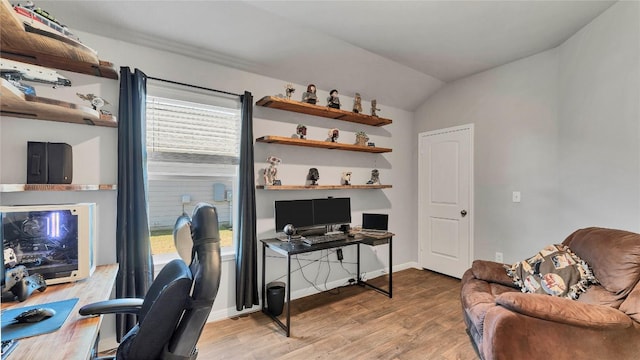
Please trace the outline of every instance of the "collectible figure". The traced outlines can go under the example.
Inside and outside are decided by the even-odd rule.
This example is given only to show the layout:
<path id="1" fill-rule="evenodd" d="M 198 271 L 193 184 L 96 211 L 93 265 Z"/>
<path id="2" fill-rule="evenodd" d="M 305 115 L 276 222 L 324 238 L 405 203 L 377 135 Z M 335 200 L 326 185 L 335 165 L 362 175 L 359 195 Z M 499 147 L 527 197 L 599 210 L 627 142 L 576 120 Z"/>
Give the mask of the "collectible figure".
<path id="1" fill-rule="evenodd" d="M 339 137 L 339 130 L 336 128 L 331 128 L 328 133 L 328 137 L 327 141 L 333 142 L 337 142 L 337 140 Z"/>
<path id="2" fill-rule="evenodd" d="M 319 178 L 319 172 L 317 168 L 310 168 L 306 179 L 310 181 L 309 185 L 317 185 L 317 181 Z"/>
<path id="3" fill-rule="evenodd" d="M 83 100 L 88 101 L 90 102 L 93 109 L 95 110 L 99 110 L 105 105 L 109 105 L 109 102 L 93 94 L 86 94 L 76 93 L 77 96 Z"/>
<path id="4" fill-rule="evenodd" d="M 291 100 L 291 96 L 294 91 L 295 93 L 295 89 L 292 84 L 287 84 L 285 89 L 286 97 L 287 100 Z"/>
<path id="5" fill-rule="evenodd" d="M 317 101 L 316 90 L 316 86 L 313 84 L 309 84 L 307 88 L 307 91 L 303 93 L 302 102 L 313 104 L 315 105 Z"/>
<path id="6" fill-rule="evenodd" d="M 359 131 L 355 133 L 356 137 L 356 141 L 355 144 L 357 145 L 366 146 L 369 139 L 369 138 L 364 131 Z"/>
<path id="7" fill-rule="evenodd" d="M 362 111 L 361 96 L 359 93 L 355 93 L 353 109 L 354 114 L 355 113 L 361 113 Z"/>
<path id="8" fill-rule="evenodd" d="M 280 185 L 280 181 L 277 178 L 277 166 L 281 163 L 281 159 L 274 156 L 270 156 L 266 159 L 269 164 L 266 170 L 265 168 L 264 177 L 265 185 Z"/>
<path id="9" fill-rule="evenodd" d="M 376 111 L 380 111 L 381 110 L 377 108 L 377 102 L 374 98 L 371 102 L 371 116 L 379 117 L 378 116 L 376 113 Z"/>
<path id="10" fill-rule="evenodd" d="M 307 130 L 306 126 L 302 124 L 298 124 L 296 130 L 296 134 L 295 136 L 300 139 L 306 139 L 307 131 Z"/>
<path id="11" fill-rule="evenodd" d="M 342 185 L 351 185 L 351 178 L 352 172 L 343 172 L 342 175 L 341 181 Z"/>
<path id="12" fill-rule="evenodd" d="M 379 174 L 379 173 L 378 169 L 373 169 L 371 173 L 371 178 L 368 182 L 367 180 L 367 184 L 372 185 L 380 185 Z"/>
<path id="13" fill-rule="evenodd" d="M 328 104 L 327 106 L 331 108 L 340 109 L 340 101 L 338 96 L 338 92 L 336 89 L 332 89 L 334 90 L 331 90 L 330 95 L 327 99 Z"/>

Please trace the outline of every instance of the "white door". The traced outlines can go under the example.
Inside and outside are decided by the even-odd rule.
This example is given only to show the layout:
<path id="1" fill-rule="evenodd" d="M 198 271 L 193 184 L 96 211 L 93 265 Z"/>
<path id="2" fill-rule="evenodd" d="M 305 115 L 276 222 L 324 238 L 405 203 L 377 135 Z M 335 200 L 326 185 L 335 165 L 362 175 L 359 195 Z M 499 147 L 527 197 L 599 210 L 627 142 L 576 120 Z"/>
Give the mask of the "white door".
<path id="1" fill-rule="evenodd" d="M 418 231 L 420 251 L 419 262 L 421 267 L 458 278 L 470 267 L 473 247 L 473 220 L 473 124 L 438 130 L 419 134 L 419 178 Z"/>

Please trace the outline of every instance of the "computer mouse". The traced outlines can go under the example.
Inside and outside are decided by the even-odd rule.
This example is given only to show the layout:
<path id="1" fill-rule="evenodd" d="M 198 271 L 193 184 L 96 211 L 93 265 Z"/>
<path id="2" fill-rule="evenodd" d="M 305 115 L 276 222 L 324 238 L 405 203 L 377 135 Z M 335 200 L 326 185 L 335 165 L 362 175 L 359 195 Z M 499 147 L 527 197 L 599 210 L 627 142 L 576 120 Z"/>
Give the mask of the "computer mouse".
<path id="1" fill-rule="evenodd" d="M 56 311 L 52 309 L 48 308 L 34 308 L 36 309 L 31 309 L 23 312 L 14 318 L 15 321 L 19 323 L 32 323 L 39 322 L 43 320 L 47 319 L 55 315 Z"/>

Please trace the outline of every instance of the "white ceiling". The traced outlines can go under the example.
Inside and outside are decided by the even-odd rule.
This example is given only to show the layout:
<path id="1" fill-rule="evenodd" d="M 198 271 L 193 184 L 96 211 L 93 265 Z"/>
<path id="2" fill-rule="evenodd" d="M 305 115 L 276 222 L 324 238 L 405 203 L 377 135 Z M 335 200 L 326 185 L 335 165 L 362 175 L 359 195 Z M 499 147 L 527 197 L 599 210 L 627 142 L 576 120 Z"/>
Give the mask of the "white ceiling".
<path id="1" fill-rule="evenodd" d="M 351 96 L 359 91 L 365 100 L 376 98 L 379 104 L 413 110 L 445 83 L 558 46 L 568 38 L 612 5 L 615 1 L 306 1 L 69 1 L 35 0 L 36 5 L 52 13 L 70 28 L 175 52 L 298 84 L 314 83 L 322 90 L 338 89 L 341 94 Z M 108 54 L 100 54 L 105 60 L 109 60 Z M 274 88 L 274 94 L 284 90 Z"/>

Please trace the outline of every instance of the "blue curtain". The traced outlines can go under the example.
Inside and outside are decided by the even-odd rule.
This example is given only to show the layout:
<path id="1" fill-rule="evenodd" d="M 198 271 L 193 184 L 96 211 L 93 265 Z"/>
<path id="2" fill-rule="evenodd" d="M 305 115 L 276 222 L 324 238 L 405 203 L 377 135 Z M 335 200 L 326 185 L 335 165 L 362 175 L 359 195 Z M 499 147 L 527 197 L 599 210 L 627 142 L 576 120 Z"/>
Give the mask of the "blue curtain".
<path id="1" fill-rule="evenodd" d="M 241 117 L 242 115 L 239 172 L 239 182 L 238 237 L 236 243 L 236 309 L 239 311 L 259 304 L 257 277 L 257 255 L 256 222 L 255 189 L 254 172 L 252 119 L 253 99 L 251 92 L 245 91 L 241 98 Z"/>
<path id="2" fill-rule="evenodd" d="M 120 72 L 118 143 L 118 181 L 116 246 L 119 269 L 116 281 L 116 298 L 143 298 L 153 279 L 153 263 L 151 254 L 147 207 L 146 133 L 145 128 L 146 106 L 146 75 L 137 69 L 132 74 L 128 67 L 121 67 Z M 136 315 L 120 314 L 116 316 L 116 329 L 118 342 L 137 322 Z"/>

